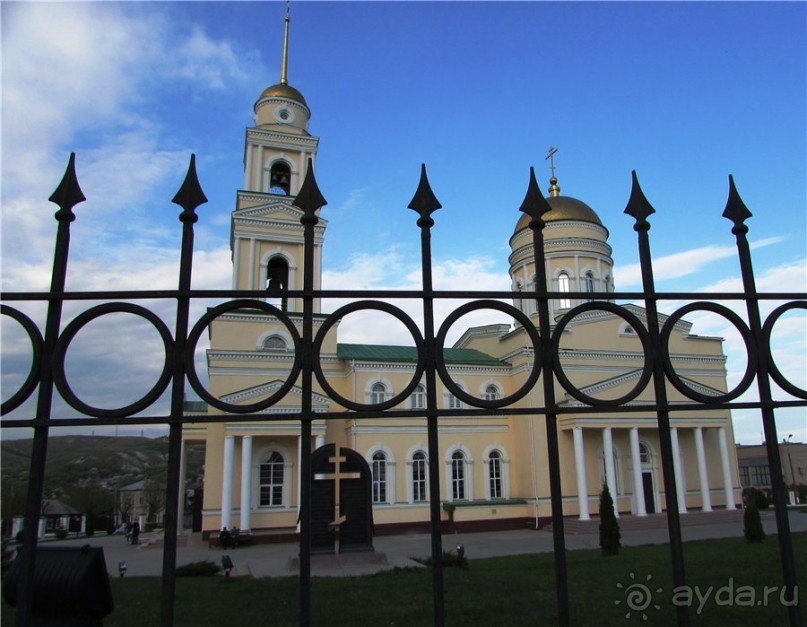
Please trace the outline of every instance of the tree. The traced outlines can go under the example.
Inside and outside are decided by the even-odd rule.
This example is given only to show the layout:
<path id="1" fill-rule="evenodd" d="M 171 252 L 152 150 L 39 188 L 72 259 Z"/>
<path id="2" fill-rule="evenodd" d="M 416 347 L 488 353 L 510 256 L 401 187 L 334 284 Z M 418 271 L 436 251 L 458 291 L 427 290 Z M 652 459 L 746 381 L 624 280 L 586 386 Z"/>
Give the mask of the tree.
<path id="1" fill-rule="evenodd" d="M 764 540 L 765 535 L 756 501 L 754 498 L 748 499 L 744 514 L 744 533 L 745 537 L 748 542 L 760 543 Z"/>
<path id="2" fill-rule="evenodd" d="M 165 483 L 153 478 L 148 478 L 144 480 L 144 495 L 147 514 L 147 522 L 157 523 L 159 514 L 163 512 L 165 508 L 166 497 L 165 490 Z"/>
<path id="3" fill-rule="evenodd" d="M 87 525 L 86 532 L 88 536 L 93 535 L 95 530 L 96 518 L 101 515 L 108 516 L 114 509 L 114 495 L 97 484 L 93 482 L 89 482 L 84 485 L 78 485 L 73 487 L 68 494 L 69 502 L 72 506 L 82 512 L 87 517 Z"/>
<path id="4" fill-rule="evenodd" d="M 621 532 L 614 511 L 614 503 L 607 485 L 604 484 L 600 495 L 599 510 L 600 519 L 599 532 L 599 540 L 602 553 L 604 556 L 617 555 L 621 546 Z"/>
<path id="5" fill-rule="evenodd" d="M 130 518 L 135 506 L 134 498 L 129 492 L 120 492 L 118 495 L 118 502 L 117 506 L 121 522 L 126 523 L 130 521 Z"/>

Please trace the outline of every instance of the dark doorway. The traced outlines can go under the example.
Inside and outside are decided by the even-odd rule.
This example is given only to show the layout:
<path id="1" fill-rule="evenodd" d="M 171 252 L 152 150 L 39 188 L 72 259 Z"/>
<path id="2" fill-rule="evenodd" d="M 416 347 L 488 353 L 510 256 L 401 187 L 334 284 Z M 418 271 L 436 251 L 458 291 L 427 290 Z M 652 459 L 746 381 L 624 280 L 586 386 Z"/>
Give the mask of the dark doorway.
<path id="1" fill-rule="evenodd" d="M 646 513 L 651 514 L 656 512 L 655 505 L 653 477 L 651 472 L 643 472 L 642 476 L 643 482 L 643 489 Z"/>
<path id="2" fill-rule="evenodd" d="M 328 444 L 314 451 L 311 458 L 312 478 L 311 521 L 312 553 L 333 553 L 338 543 L 338 552 L 373 551 L 372 537 L 373 527 L 371 492 L 371 471 L 365 459 L 355 451 L 340 447 L 338 459 L 335 455 L 335 444 Z"/>

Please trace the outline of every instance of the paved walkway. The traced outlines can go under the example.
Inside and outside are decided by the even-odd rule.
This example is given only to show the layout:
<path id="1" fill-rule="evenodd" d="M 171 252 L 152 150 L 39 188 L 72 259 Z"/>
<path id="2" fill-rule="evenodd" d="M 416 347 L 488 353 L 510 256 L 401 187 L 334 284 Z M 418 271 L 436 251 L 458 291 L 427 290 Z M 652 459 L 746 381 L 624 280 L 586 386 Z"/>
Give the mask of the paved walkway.
<path id="1" fill-rule="evenodd" d="M 177 553 L 177 566 L 205 559 L 219 563 L 223 555 L 229 555 L 234 565 L 232 576 L 275 577 L 296 575 L 298 571 L 298 544 L 259 544 L 225 551 L 208 547 L 199 534 L 187 533 L 179 538 Z M 312 576 L 348 576 L 370 574 L 398 567 L 423 567 L 412 558 L 425 558 L 431 554 L 430 534 L 379 536 L 374 539 L 375 553 L 312 557 Z M 455 550 L 457 545 L 462 544 L 469 559 L 524 554 L 553 552 L 553 537 L 550 531 L 525 529 L 510 531 L 443 535 L 443 545 L 445 550 Z M 160 576 L 162 571 L 162 538 L 141 533 L 141 546 L 128 546 L 123 536 L 100 536 L 62 540 L 59 544 L 80 546 L 88 543 L 103 547 L 109 572 L 114 576 L 118 571 L 118 562 L 127 562 L 126 576 Z M 682 515 L 682 536 L 685 541 L 729 537 L 741 537 L 743 533 L 742 515 L 738 513 L 726 520 L 728 512 L 716 511 L 710 521 L 710 514 L 696 512 Z M 658 514 L 641 521 L 637 530 L 631 516 L 619 518 L 624 527 L 622 542 L 624 546 L 667 543 L 666 514 Z M 593 532 L 571 530 L 564 535 L 567 549 L 599 548 L 596 520 L 592 522 Z M 792 532 L 807 531 L 807 514 L 792 510 L 788 515 Z M 773 512 L 762 512 L 763 525 L 767 534 L 775 535 L 776 527 Z"/>

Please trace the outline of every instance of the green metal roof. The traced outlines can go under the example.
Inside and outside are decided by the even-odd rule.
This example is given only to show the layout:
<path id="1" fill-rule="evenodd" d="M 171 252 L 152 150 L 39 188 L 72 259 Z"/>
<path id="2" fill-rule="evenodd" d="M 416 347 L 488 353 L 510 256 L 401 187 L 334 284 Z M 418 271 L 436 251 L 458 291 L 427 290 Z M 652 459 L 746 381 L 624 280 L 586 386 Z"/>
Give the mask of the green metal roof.
<path id="1" fill-rule="evenodd" d="M 417 352 L 415 347 L 409 346 L 376 345 L 358 344 L 346 344 L 338 343 L 337 348 L 337 357 L 342 360 L 417 363 Z M 506 366 L 508 363 L 474 349 L 445 348 L 444 353 L 444 359 L 447 364 Z"/>

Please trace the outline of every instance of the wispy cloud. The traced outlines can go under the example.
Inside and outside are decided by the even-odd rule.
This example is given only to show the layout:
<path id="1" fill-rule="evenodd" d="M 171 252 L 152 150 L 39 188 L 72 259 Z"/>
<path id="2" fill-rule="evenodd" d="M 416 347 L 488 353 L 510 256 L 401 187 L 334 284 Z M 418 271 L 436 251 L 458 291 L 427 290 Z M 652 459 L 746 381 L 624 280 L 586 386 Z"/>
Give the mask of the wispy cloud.
<path id="1" fill-rule="evenodd" d="M 728 246 L 706 246 L 665 256 L 653 258 L 653 271 L 655 280 L 660 281 L 680 278 L 696 274 L 701 271 L 711 263 L 729 258 L 736 257 L 737 251 L 736 247 Z M 641 269 L 638 263 L 617 267 L 614 272 L 618 288 L 624 290 L 641 285 Z M 751 248 L 761 248 L 774 245 L 784 240 L 784 237 L 771 237 L 751 243 Z"/>

